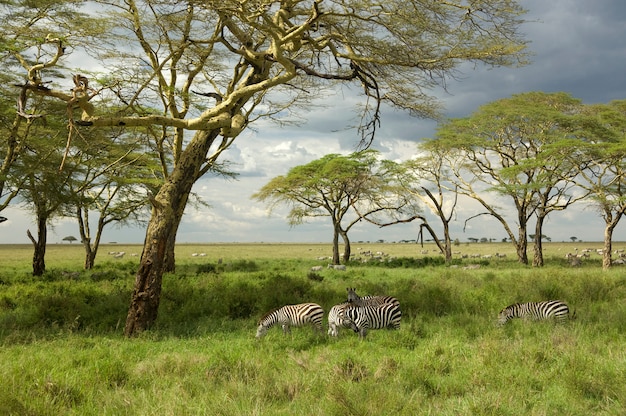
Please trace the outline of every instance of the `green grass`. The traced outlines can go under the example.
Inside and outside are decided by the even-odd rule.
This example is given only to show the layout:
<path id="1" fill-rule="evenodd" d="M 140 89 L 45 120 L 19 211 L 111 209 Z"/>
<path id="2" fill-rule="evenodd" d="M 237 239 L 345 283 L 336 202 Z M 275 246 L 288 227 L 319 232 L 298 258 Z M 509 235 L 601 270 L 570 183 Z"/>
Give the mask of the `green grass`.
<path id="1" fill-rule="evenodd" d="M 559 253 L 574 247 L 553 245 L 546 268 L 521 267 L 509 253 L 507 259 L 486 261 L 476 270 L 439 266 L 431 262 L 380 266 L 353 264 L 344 272 L 324 269 L 313 277 L 309 267 L 323 263 L 316 258 L 329 253 L 329 245 L 214 245 L 177 247 L 177 272 L 165 276 L 159 319 L 155 328 L 134 339 L 123 338 L 122 331 L 138 258 L 129 257 L 117 262 L 103 254 L 95 271 L 82 271 L 81 247 L 65 245 L 49 251 L 48 271 L 41 279 L 29 276 L 29 246 L 0 247 L 0 414 L 15 415 L 433 415 L 617 415 L 626 414 L 626 278 L 622 268 L 603 273 L 595 260 L 575 269 L 565 267 Z M 345 287 L 356 287 L 359 293 L 390 294 L 400 299 L 404 315 L 400 331 L 372 330 L 364 341 L 346 330 L 335 340 L 306 328 L 295 328 L 289 336 L 273 327 L 261 341 L 254 338 L 258 318 L 271 307 L 304 301 L 318 301 L 326 310 L 345 298 Z M 559 298 L 568 302 L 578 318 L 566 324 L 514 321 L 502 328 L 494 325 L 498 311 L 512 302 Z M 426 258 L 415 245 L 365 245 L 398 257 Z M 467 251 L 504 252 L 504 247 L 473 245 Z M 140 247 L 112 247 L 112 251 L 140 252 Z M 195 252 L 206 252 L 206 257 L 191 257 Z"/>

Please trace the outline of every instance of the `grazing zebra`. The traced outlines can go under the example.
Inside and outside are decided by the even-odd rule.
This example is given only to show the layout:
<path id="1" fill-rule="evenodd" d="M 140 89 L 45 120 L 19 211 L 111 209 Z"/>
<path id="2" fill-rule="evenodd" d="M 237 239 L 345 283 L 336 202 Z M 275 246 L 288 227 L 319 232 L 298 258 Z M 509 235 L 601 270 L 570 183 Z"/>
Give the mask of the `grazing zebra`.
<path id="1" fill-rule="evenodd" d="M 336 337 L 338 333 L 339 328 L 351 328 L 350 322 L 343 318 L 344 312 L 346 308 L 350 306 L 350 302 L 343 302 L 343 303 L 335 305 L 331 308 L 328 314 L 328 335 Z"/>
<path id="2" fill-rule="evenodd" d="M 361 297 L 357 294 L 355 288 L 347 288 L 348 296 L 347 301 L 357 306 L 381 305 L 388 303 L 399 305 L 399 301 L 395 297 L 389 296 L 380 296 L 368 295 Z"/>
<path id="3" fill-rule="evenodd" d="M 343 311 L 342 318 L 348 322 L 353 330 L 358 333 L 361 338 L 365 338 L 369 329 L 378 329 L 387 328 L 400 329 L 401 314 L 402 315 L 399 304 L 386 303 L 379 305 L 357 306 L 350 306 Z"/>
<path id="4" fill-rule="evenodd" d="M 290 332 L 290 326 L 301 326 L 311 323 L 317 330 L 322 331 L 322 321 L 324 313 L 323 309 L 318 304 L 312 303 L 301 303 L 303 304 L 288 305 L 275 309 L 265 314 L 260 320 L 256 335 L 257 339 L 265 335 L 268 329 L 277 324 L 281 325 L 284 333 Z"/>
<path id="5" fill-rule="evenodd" d="M 520 304 L 520 303 L 513 304 L 501 310 L 498 317 L 498 324 L 503 325 L 511 319 L 514 318 L 521 318 L 539 320 L 553 319 L 558 322 L 565 322 L 569 317 L 569 308 L 566 303 L 558 300 L 550 300 L 552 301 L 533 302 Z"/>

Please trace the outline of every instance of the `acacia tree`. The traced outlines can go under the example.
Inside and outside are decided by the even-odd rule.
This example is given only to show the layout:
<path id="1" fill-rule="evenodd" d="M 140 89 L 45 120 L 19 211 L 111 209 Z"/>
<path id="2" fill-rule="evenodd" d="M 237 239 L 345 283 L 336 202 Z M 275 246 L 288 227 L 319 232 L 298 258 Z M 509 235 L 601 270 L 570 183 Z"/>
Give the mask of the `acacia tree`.
<path id="1" fill-rule="evenodd" d="M 626 100 L 620 100 L 606 104 L 590 105 L 585 107 L 585 113 L 588 117 L 573 137 L 568 148 L 562 152 L 563 157 L 571 161 L 572 165 L 577 167 L 577 175 L 570 179 L 587 195 L 588 202 L 598 210 L 605 223 L 604 234 L 603 260 L 602 264 L 604 271 L 612 266 L 612 243 L 613 233 L 626 211 Z"/>
<path id="2" fill-rule="evenodd" d="M 370 150 L 354 153 L 347 156 L 330 154 L 304 165 L 291 168 L 287 175 L 274 178 L 251 197 L 269 203 L 270 209 L 283 204 L 291 207 L 287 217 L 289 225 L 299 225 L 309 218 L 320 217 L 330 217 L 333 229 L 333 264 L 339 264 L 341 259 L 339 252 L 339 236 L 344 241 L 343 261 L 349 261 L 351 254 L 350 241 L 348 235 L 349 230 L 361 220 L 380 213 L 389 211 L 409 213 L 413 208 L 398 192 L 399 188 L 393 183 L 398 169 L 392 162 L 378 160 L 378 152 Z"/>
<path id="3" fill-rule="evenodd" d="M 31 129 L 29 135 L 37 138 L 29 137 L 28 152 L 21 155 L 20 159 L 13 167 L 10 179 L 15 178 L 21 182 L 19 194 L 26 205 L 35 214 L 36 236 L 28 230 L 27 235 L 33 245 L 33 276 L 42 276 L 46 269 L 45 260 L 48 227 L 52 219 L 62 215 L 62 206 L 73 198 L 68 185 L 73 175 L 73 167 L 69 166 L 62 172 L 57 171 L 62 159 L 62 153 L 59 149 L 59 138 L 55 131 L 47 128 L 40 127 Z"/>
<path id="4" fill-rule="evenodd" d="M 528 223 L 532 216 L 537 216 L 535 231 L 535 258 L 533 265 L 542 266 L 541 238 L 544 219 L 552 211 L 564 209 L 584 196 L 574 197 L 571 192 L 571 182 L 567 180 L 576 174 L 569 161 L 561 156 L 558 150 L 570 144 L 568 139 L 581 106 L 580 101 L 564 93 L 548 94 L 536 92 L 517 95 L 485 105 L 469 117 L 450 121 L 438 130 L 437 139 L 428 142 L 425 147 L 445 152 L 455 185 L 458 193 L 474 199 L 485 208 L 486 212 L 470 217 L 466 222 L 482 215 L 491 215 L 501 223 L 516 249 L 519 262 L 528 264 L 527 249 Z M 486 191 L 511 200 L 515 208 L 514 220 L 517 225 L 517 234 L 507 218 L 506 212 L 486 196 Z"/>
<path id="5" fill-rule="evenodd" d="M 426 153 L 402 163 L 407 173 L 400 177 L 401 185 L 405 192 L 420 200 L 440 221 L 442 228 L 442 238 L 439 237 L 423 216 L 417 217 L 423 222 L 420 226 L 420 234 L 423 238 L 422 229 L 427 228 L 437 246 L 444 255 L 447 263 L 452 262 L 452 240 L 450 234 L 450 224 L 454 216 L 458 200 L 458 194 L 456 190 L 456 185 L 448 180 L 451 176 L 446 165 L 447 159 L 440 149 L 430 148 Z M 422 153 L 422 145 L 417 149 Z"/>
<path id="6" fill-rule="evenodd" d="M 174 164 L 161 187 L 151 200 L 152 211 L 124 333 L 130 336 L 150 327 L 157 317 L 165 259 L 171 248 L 193 184 L 207 171 L 250 123 L 262 116 L 282 116 L 280 110 L 289 105 L 294 109 L 320 97 L 318 87 L 327 87 L 339 83 L 354 83 L 360 86 L 366 99 L 362 127 L 363 145 L 369 144 L 380 119 L 380 106 L 384 103 L 406 110 L 416 116 L 434 116 L 439 107 L 425 92 L 441 83 L 464 61 L 482 62 L 491 65 L 512 65 L 523 63 L 525 43 L 517 32 L 524 10 L 513 0 L 484 0 L 467 5 L 462 1 L 389 1 L 382 3 L 359 1 L 300 0 L 252 2 L 238 0 L 162 2 L 147 0 L 128 0 L 120 3 L 102 2 L 97 13 L 115 17 L 109 20 L 116 26 L 107 33 L 125 35 L 126 52 L 116 52 L 108 55 L 122 58 L 107 63 L 106 67 L 137 67 L 142 73 L 141 79 L 102 77 L 104 84 L 95 89 L 95 81 L 75 74 L 71 88 L 45 84 L 51 75 L 46 71 L 57 63 L 66 51 L 62 45 L 64 30 L 48 29 L 53 33 L 44 40 L 56 49 L 56 54 L 37 71 L 28 61 L 20 61 L 27 74 L 26 91 L 30 94 L 41 94 L 68 103 L 71 129 L 78 123 L 97 128 L 105 126 L 157 126 L 170 134 Z M 99 108 L 95 98 L 110 92 L 125 106 L 123 111 L 108 114 Z M 84 39 L 75 40 L 74 47 L 86 45 Z M 107 44 L 103 43 L 87 45 L 92 48 Z"/>

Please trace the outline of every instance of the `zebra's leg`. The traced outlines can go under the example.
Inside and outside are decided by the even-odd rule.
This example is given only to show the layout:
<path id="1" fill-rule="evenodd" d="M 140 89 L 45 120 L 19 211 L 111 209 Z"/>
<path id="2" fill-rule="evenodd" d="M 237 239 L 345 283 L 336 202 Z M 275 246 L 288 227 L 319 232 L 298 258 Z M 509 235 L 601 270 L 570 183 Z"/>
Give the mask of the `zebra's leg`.
<path id="1" fill-rule="evenodd" d="M 282 324 L 283 332 L 285 334 L 287 334 L 291 332 L 290 328 L 288 324 Z"/>

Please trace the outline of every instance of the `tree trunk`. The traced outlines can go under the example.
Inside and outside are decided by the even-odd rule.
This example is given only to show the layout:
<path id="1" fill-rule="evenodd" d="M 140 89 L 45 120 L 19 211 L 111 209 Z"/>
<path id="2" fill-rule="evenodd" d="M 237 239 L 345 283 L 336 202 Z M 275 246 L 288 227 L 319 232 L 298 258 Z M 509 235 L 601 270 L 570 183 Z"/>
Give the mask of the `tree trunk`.
<path id="1" fill-rule="evenodd" d="M 182 219 L 189 194 L 186 194 L 183 201 L 179 205 L 179 212 L 174 214 L 179 217 L 179 221 L 176 224 L 176 229 L 172 233 L 169 238 L 167 244 L 166 253 L 164 261 L 164 272 L 169 273 L 175 273 L 175 246 L 178 228 L 180 224 L 180 219 Z"/>
<path id="2" fill-rule="evenodd" d="M 90 270 L 94 267 L 96 254 L 96 251 L 92 248 L 90 239 L 87 237 L 83 237 L 82 242 L 85 251 L 84 270 Z"/>
<path id="3" fill-rule="evenodd" d="M 444 250 L 445 260 L 446 264 L 450 264 L 452 260 L 452 244 L 450 236 L 449 227 L 449 223 L 446 219 L 442 222 L 443 226 L 444 230 L 443 229 L 444 235 Z"/>
<path id="4" fill-rule="evenodd" d="M 335 225 L 334 229 L 333 240 L 332 247 L 333 245 L 333 253 L 332 264 L 336 265 L 340 264 L 339 247 L 338 249 L 339 239 L 339 231 L 338 226 Z"/>
<path id="5" fill-rule="evenodd" d="M 130 337 L 150 328 L 157 318 L 163 277 L 168 249 L 173 249 L 172 245 L 190 192 L 197 178 L 200 169 L 206 161 L 206 155 L 212 143 L 219 134 L 219 130 L 209 132 L 202 131 L 197 132 L 181 156 L 172 173 L 152 201 L 153 206 L 152 213 L 147 229 L 139 268 L 137 272 L 124 332 L 126 336 Z"/>
<path id="6" fill-rule="evenodd" d="M 33 266 L 33 276 L 42 276 L 46 269 L 45 262 L 45 258 L 47 239 L 47 220 L 44 218 L 37 218 L 38 226 L 38 241 L 34 238 L 29 230 L 27 230 L 27 235 L 33 244 L 34 250 L 32 266 Z"/>
<path id="7" fill-rule="evenodd" d="M 527 248 L 528 247 L 527 236 L 526 228 L 520 226 L 518 229 L 518 240 L 516 245 L 516 249 L 519 262 L 523 264 L 528 264 Z"/>
<path id="8" fill-rule="evenodd" d="M 617 222 L 611 222 L 605 226 L 604 235 L 604 243 L 602 261 L 602 266 L 603 270 L 609 270 L 612 265 L 612 235 L 613 231 L 617 224 Z"/>
<path id="9" fill-rule="evenodd" d="M 538 215 L 536 224 L 535 229 L 534 248 L 533 261 L 533 266 L 540 267 L 544 266 L 543 252 L 542 243 L 542 228 L 545 216 L 541 215 Z"/>
<path id="10" fill-rule="evenodd" d="M 340 234 L 344 242 L 344 252 L 343 259 L 344 263 L 348 262 L 351 256 L 351 247 L 350 240 L 349 240 L 347 232 L 341 230 Z"/>

